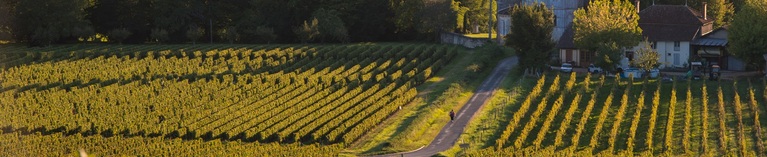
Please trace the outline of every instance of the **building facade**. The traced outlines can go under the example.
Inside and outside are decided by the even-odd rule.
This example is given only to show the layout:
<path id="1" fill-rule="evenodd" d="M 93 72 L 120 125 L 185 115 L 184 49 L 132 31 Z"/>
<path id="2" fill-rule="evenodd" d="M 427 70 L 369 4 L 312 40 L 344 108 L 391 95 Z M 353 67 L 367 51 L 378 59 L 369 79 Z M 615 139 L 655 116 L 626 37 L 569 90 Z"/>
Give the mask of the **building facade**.
<path id="1" fill-rule="evenodd" d="M 574 11 L 578 9 L 587 5 L 587 0 L 520 0 L 507 3 L 502 3 L 499 0 L 498 11 L 498 22 L 497 26 L 498 30 L 498 36 L 502 37 L 509 33 L 510 25 L 511 20 L 509 15 L 509 11 L 513 8 L 514 4 L 531 5 L 537 2 L 543 3 L 552 10 L 555 16 L 555 27 L 552 33 L 552 38 L 555 42 L 559 41 L 560 37 L 562 36 L 566 29 L 572 22 L 574 18 Z"/>

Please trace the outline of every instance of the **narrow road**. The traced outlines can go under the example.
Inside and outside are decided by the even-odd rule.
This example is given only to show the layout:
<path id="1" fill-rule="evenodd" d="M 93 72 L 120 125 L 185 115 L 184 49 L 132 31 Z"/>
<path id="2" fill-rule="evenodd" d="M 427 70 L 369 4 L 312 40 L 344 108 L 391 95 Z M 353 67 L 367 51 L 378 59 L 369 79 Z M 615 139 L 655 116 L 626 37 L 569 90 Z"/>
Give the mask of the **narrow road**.
<path id="1" fill-rule="evenodd" d="M 448 123 L 440 132 L 434 140 L 427 146 L 411 152 L 380 155 L 376 157 L 404 156 L 421 157 L 433 155 L 446 150 L 454 146 L 460 135 L 463 133 L 466 126 L 476 113 L 494 93 L 495 90 L 511 70 L 518 61 L 518 57 L 511 57 L 502 60 L 492 73 L 480 86 L 472 97 L 456 114 L 456 119 L 452 122 Z"/>

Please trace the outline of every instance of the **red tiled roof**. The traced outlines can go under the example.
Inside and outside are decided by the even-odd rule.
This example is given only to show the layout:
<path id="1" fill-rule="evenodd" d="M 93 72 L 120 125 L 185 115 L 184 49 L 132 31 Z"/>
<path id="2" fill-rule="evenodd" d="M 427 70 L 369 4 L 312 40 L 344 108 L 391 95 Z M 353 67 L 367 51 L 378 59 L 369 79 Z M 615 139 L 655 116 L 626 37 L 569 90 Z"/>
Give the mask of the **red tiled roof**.
<path id="1" fill-rule="evenodd" d="M 711 17 L 704 18 L 702 13 L 687 6 L 677 5 L 653 5 L 639 12 L 640 18 L 638 22 L 643 31 L 643 36 L 652 41 L 692 41 L 701 33 L 700 30 L 702 25 L 711 23 L 715 20 Z"/>

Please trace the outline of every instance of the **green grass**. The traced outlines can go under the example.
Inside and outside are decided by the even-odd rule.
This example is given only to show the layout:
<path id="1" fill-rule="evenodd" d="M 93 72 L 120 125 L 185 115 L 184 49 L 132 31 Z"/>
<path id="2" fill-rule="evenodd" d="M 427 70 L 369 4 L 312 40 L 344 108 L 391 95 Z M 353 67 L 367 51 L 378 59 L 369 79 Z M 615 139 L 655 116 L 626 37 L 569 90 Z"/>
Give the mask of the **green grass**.
<path id="1" fill-rule="evenodd" d="M 500 47 L 492 46 L 487 46 L 474 50 L 462 52 L 448 65 L 423 85 L 418 87 L 419 97 L 380 125 L 345 150 L 341 155 L 368 155 L 410 151 L 429 144 L 449 120 L 447 115 L 450 110 L 459 110 L 469 99 L 473 95 L 475 90 L 484 80 L 488 76 L 499 60 L 511 54 L 507 49 L 494 49 Z M 479 71 L 474 72 L 469 69 L 473 66 L 479 66 Z M 446 92 L 451 90 L 459 93 Z"/>
<path id="2" fill-rule="evenodd" d="M 519 104 L 524 98 L 507 93 L 509 89 L 529 89 L 522 91 L 521 96 L 525 94 L 534 83 L 534 79 L 524 79 L 521 84 L 511 83 L 518 80 L 506 80 L 503 86 L 493 98 L 494 102 L 487 105 L 469 125 L 465 134 L 460 137 L 463 141 L 471 146 L 467 150 L 457 147 L 442 153 L 450 156 L 455 155 L 470 155 L 479 156 L 491 154 L 505 156 L 524 152 L 547 156 L 551 155 L 575 153 L 585 155 L 627 155 L 631 154 L 658 155 L 688 155 L 697 156 L 701 155 L 701 142 L 706 142 L 713 155 L 741 154 L 740 149 L 737 144 L 738 121 L 735 115 L 734 96 L 736 90 L 732 87 L 737 87 L 737 92 L 741 97 L 746 150 L 745 155 L 754 154 L 764 154 L 764 152 L 758 152 L 753 115 L 753 110 L 748 104 L 748 95 L 749 79 L 737 79 L 737 86 L 731 80 L 723 80 L 719 82 L 696 80 L 690 82 L 692 98 L 691 120 L 689 141 L 690 147 L 687 151 L 683 149 L 682 144 L 686 111 L 685 106 L 686 94 L 688 86 L 687 80 L 678 80 L 676 85 L 677 101 L 674 113 L 669 113 L 668 105 L 671 98 L 672 83 L 661 83 L 661 94 L 656 126 L 654 127 L 653 146 L 646 146 L 645 141 L 652 101 L 652 94 L 657 88 L 658 80 L 635 80 L 629 94 L 629 102 L 616 137 L 617 138 L 614 150 L 608 150 L 608 139 L 620 105 L 620 99 L 629 80 L 623 78 L 620 83 L 615 83 L 613 78 L 607 78 L 597 97 L 597 103 L 589 118 L 578 146 L 574 146 L 569 142 L 565 142 L 563 147 L 553 147 L 553 140 L 564 113 L 560 111 L 553 122 L 540 149 L 530 147 L 534 138 L 527 137 L 522 150 L 514 150 L 510 146 L 500 151 L 494 150 L 494 143 L 503 128 L 508 122 L 508 116 L 516 111 Z M 727 143 L 727 151 L 718 151 L 718 129 L 716 88 L 721 85 L 723 90 L 726 111 Z M 633 116 L 636 111 L 636 101 L 641 91 L 645 91 L 645 106 L 641 112 L 641 116 L 636 134 L 635 147 L 633 152 L 626 152 L 627 145 L 626 141 Z M 600 134 L 595 148 L 589 148 L 589 139 L 594 133 L 593 129 L 596 123 L 604 101 L 609 93 L 614 94 L 613 104 L 609 107 L 605 124 Z M 708 89 L 709 106 L 709 114 L 708 139 L 702 140 L 701 88 L 705 85 Z M 764 86 L 760 77 L 749 81 L 753 86 L 760 116 L 761 128 L 765 128 L 763 121 L 767 120 L 763 114 L 765 109 Z M 666 151 L 663 145 L 669 114 L 674 114 L 674 120 L 672 140 L 673 151 Z M 580 119 L 582 111 L 591 96 L 584 96 L 579 105 L 579 109 L 574 115 L 573 119 Z M 566 140 L 571 138 L 578 122 L 571 122 L 565 136 Z M 500 105 L 504 110 L 503 114 L 499 114 L 502 120 L 492 120 Z M 569 105 L 574 96 L 572 92 L 566 95 L 564 104 Z M 521 122 L 517 129 L 530 122 L 528 112 Z M 539 118 L 537 126 L 530 135 L 535 135 L 544 121 Z M 547 77 L 547 87 L 555 74 L 549 73 Z M 511 134 L 510 140 L 518 139 L 519 133 Z M 547 114 L 554 99 L 549 98 L 549 106 L 545 109 Z M 498 100 L 506 99 L 511 97 L 507 104 L 499 103 Z M 578 77 L 578 82 L 583 83 L 583 77 Z M 598 77 L 592 77 L 592 82 L 598 81 Z M 562 80 L 567 80 L 568 76 L 562 76 Z M 593 82 L 589 92 L 595 87 Z M 577 88 L 583 88 L 580 83 Z"/>

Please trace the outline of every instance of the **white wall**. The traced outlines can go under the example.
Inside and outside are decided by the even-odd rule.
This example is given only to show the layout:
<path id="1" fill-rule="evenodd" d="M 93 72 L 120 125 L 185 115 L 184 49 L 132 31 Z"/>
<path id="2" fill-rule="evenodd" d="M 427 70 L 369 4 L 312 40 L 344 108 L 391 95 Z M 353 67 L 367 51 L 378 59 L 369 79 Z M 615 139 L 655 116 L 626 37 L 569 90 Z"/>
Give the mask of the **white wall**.
<path id="1" fill-rule="evenodd" d="M 676 67 L 684 67 L 685 64 L 690 64 L 688 63 L 690 56 L 690 41 L 680 41 L 680 45 L 679 50 L 674 50 L 674 41 L 658 41 L 655 49 L 659 55 L 659 63 L 661 64 L 659 68 Z M 636 52 L 640 48 L 641 44 L 634 47 L 629 50 Z M 678 57 L 676 64 L 675 62 L 675 56 Z"/>
<path id="2" fill-rule="evenodd" d="M 582 0 L 524 0 L 523 3 L 526 4 L 531 4 L 535 2 L 541 2 L 551 9 L 552 9 L 556 17 L 555 27 L 552 33 L 552 38 L 555 42 L 558 41 L 561 36 L 564 32 L 567 26 L 572 23 L 574 16 L 574 11 L 577 10 L 579 4 L 581 4 Z"/>

